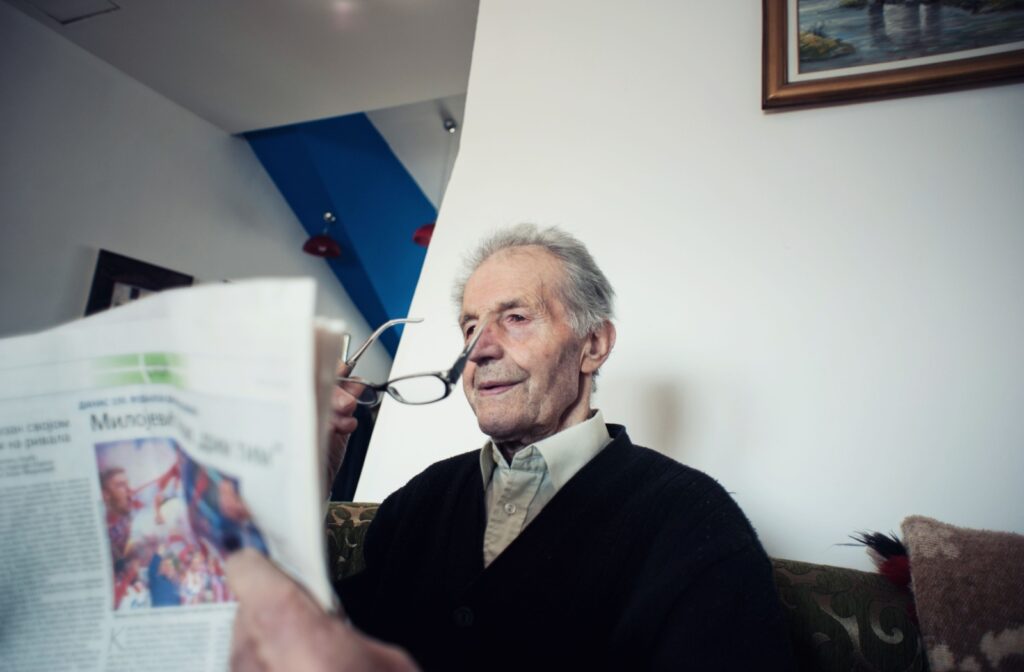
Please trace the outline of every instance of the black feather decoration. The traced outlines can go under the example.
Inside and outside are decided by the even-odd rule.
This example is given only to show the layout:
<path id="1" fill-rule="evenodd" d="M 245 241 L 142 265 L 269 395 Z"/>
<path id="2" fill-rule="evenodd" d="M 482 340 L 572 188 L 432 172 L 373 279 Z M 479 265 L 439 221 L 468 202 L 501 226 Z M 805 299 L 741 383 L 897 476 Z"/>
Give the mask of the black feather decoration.
<path id="1" fill-rule="evenodd" d="M 850 536 L 850 538 L 886 559 L 896 556 L 906 556 L 907 552 L 906 548 L 897 536 L 891 532 L 889 535 L 879 532 L 859 532 Z M 852 546 L 857 544 L 848 544 Z"/>
<path id="2" fill-rule="evenodd" d="M 850 536 L 857 544 L 844 544 L 851 546 L 863 545 L 867 547 L 868 553 L 877 568 L 880 575 L 896 586 L 905 593 L 911 594 L 911 585 L 912 581 L 910 564 L 906 548 L 898 537 L 893 532 L 888 535 L 878 532 L 870 532 L 862 531 Z M 915 608 L 912 601 L 907 608 L 907 613 L 916 624 L 917 620 Z"/>

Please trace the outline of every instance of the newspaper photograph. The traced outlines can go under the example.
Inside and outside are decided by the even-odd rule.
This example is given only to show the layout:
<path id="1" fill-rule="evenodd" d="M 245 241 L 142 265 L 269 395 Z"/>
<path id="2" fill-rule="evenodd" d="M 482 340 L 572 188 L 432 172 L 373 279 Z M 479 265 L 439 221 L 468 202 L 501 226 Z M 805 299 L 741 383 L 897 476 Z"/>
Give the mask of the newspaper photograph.
<path id="1" fill-rule="evenodd" d="M 144 608 L 231 602 L 223 570 L 227 553 L 240 547 L 252 547 L 267 555 L 267 547 L 241 496 L 239 480 L 217 470 L 205 467 L 188 456 L 172 438 L 144 438 L 96 445 L 98 473 L 113 568 L 114 610 L 119 611 Z"/>

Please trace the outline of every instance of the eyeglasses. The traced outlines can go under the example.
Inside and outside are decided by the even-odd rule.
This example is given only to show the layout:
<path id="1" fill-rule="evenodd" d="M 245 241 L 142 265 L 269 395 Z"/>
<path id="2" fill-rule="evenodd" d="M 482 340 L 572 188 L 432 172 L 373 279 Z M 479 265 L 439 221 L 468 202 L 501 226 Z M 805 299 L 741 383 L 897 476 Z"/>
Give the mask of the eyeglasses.
<path id="1" fill-rule="evenodd" d="M 360 358 L 379 337 L 385 331 L 389 328 L 400 324 L 413 323 L 419 323 L 424 320 L 421 318 L 396 318 L 388 321 L 376 329 L 358 349 L 349 357 L 347 353 L 350 342 L 350 336 L 346 334 L 342 345 L 343 353 L 341 360 L 350 373 Z"/>
<path id="2" fill-rule="evenodd" d="M 479 328 L 449 370 L 403 376 L 378 384 L 359 379 L 347 377 L 337 377 L 336 382 L 340 385 L 344 383 L 355 397 L 358 404 L 371 407 L 380 404 L 385 393 L 401 403 L 411 405 L 423 405 L 437 402 L 449 396 L 454 385 L 459 380 L 470 355 L 484 330 Z M 392 320 L 377 330 L 346 364 L 352 366 L 369 345 L 387 328 L 395 324 L 406 322 L 418 322 L 422 320 Z"/>

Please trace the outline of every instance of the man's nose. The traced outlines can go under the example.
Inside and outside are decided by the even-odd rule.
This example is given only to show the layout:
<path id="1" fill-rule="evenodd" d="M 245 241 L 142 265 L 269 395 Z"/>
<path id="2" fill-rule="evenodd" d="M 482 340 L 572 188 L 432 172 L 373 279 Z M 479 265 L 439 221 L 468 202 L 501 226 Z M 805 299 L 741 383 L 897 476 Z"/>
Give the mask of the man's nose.
<path id="1" fill-rule="evenodd" d="M 493 322 L 489 321 L 478 326 L 483 332 L 469 356 L 469 360 L 475 363 L 479 363 L 485 361 L 500 358 L 503 353 L 497 326 Z"/>

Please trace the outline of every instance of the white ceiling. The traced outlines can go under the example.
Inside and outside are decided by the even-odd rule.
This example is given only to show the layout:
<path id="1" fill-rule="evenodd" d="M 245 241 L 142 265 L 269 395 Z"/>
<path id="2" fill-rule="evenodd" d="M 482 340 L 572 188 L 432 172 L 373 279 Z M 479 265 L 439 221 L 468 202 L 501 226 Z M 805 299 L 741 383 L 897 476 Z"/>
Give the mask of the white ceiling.
<path id="1" fill-rule="evenodd" d="M 236 133 L 465 94 L 479 0 L 114 0 L 120 9 L 63 25 L 26 0 L 6 0 L 60 34 L 144 84 L 228 132 Z M 35 0 L 39 4 L 75 5 L 82 0 Z"/>

